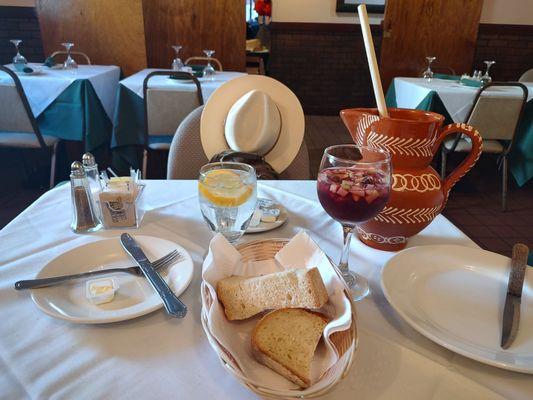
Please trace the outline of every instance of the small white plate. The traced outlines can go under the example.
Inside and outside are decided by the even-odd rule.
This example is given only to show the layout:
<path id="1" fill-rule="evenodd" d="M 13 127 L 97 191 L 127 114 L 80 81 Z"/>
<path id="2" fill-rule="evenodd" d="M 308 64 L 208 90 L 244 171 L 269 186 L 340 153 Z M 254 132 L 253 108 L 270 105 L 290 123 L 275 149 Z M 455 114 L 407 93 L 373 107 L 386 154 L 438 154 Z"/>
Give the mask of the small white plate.
<path id="1" fill-rule="evenodd" d="M 288 213 L 284 206 L 278 203 L 275 203 L 275 207 L 279 209 L 280 213 L 276 221 L 271 223 L 260 222 L 257 226 L 249 226 L 245 233 L 259 233 L 269 231 L 275 229 L 279 227 L 285 223 L 288 217 Z"/>
<path id="2" fill-rule="evenodd" d="M 110 275 L 100 275 L 111 277 L 118 283 L 119 288 L 112 302 L 99 305 L 94 305 L 87 300 L 85 292 L 86 281 L 97 277 L 76 280 L 57 286 L 32 290 L 31 298 L 42 311 L 53 317 L 76 323 L 94 324 L 115 322 L 135 318 L 152 312 L 162 307 L 162 302 L 159 296 L 150 285 L 146 278 L 125 273 L 117 273 Z M 135 265 L 135 262 L 126 254 L 118 237 L 89 243 L 65 252 L 51 261 L 38 273 L 37 278 L 42 278 L 60 275 L 71 274 L 93 270 L 97 265 L 99 269 Z M 133 236 L 139 243 L 150 260 L 155 260 L 175 249 L 183 255 L 183 260 L 159 271 L 174 292 L 178 297 L 190 284 L 193 274 L 193 262 L 187 251 L 177 244 L 167 240 L 149 236 L 140 236 Z"/>
<path id="3" fill-rule="evenodd" d="M 500 345 L 503 311 L 510 267 L 510 259 L 501 255 L 479 249 L 452 245 L 435 245 L 410 248 L 397 254 L 386 263 L 383 269 L 381 283 L 384 294 L 391 305 L 414 329 L 439 344 L 455 352 L 486 364 L 509 370 L 528 373 L 533 373 L 533 271 L 527 267 L 521 302 L 521 315 L 518 333 L 514 342 L 508 350 L 501 349 Z"/>

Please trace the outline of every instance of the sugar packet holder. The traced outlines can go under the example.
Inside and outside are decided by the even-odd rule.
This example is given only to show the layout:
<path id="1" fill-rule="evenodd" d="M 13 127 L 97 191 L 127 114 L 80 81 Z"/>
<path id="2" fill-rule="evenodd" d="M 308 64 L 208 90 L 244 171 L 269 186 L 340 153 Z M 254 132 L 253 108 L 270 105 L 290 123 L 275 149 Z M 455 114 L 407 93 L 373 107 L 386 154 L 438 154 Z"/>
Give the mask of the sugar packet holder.
<path id="1" fill-rule="evenodd" d="M 103 189 L 99 194 L 99 202 L 101 210 L 102 220 L 105 229 L 139 228 L 145 212 L 142 206 L 142 195 L 145 185 L 138 181 L 139 174 L 135 170 L 130 170 L 130 176 L 124 177 L 113 177 L 109 179 L 103 179 L 102 184 Z"/>

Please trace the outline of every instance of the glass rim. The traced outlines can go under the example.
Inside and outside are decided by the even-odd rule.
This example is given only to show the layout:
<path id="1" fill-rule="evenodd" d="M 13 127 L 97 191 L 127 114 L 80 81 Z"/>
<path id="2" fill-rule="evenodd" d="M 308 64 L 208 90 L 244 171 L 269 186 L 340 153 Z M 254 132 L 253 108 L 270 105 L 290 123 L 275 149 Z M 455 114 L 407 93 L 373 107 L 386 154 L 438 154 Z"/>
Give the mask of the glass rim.
<path id="1" fill-rule="evenodd" d="M 391 163 L 391 157 L 390 153 L 382 149 L 365 146 L 361 146 L 354 144 L 341 144 L 337 145 L 329 146 L 324 150 L 324 155 L 325 155 L 338 161 L 349 163 L 358 164 L 365 164 L 369 165 L 387 163 Z M 373 161 L 365 161 L 353 160 L 340 157 L 334 155 L 329 153 L 330 150 L 339 147 L 350 147 L 359 149 L 363 149 L 368 151 L 381 154 L 385 157 L 383 160 Z"/>
<path id="2" fill-rule="evenodd" d="M 234 168 L 232 169 L 240 170 L 251 173 L 256 174 L 255 168 L 252 165 L 244 163 L 233 161 L 217 161 L 219 162 L 214 162 L 203 165 L 200 169 L 199 173 L 201 177 L 204 177 L 206 173 L 212 169 L 212 167 L 219 166 L 223 167 L 226 166 L 230 167 L 233 166 L 238 166 L 242 168 Z M 231 169 L 233 168 L 226 168 Z"/>

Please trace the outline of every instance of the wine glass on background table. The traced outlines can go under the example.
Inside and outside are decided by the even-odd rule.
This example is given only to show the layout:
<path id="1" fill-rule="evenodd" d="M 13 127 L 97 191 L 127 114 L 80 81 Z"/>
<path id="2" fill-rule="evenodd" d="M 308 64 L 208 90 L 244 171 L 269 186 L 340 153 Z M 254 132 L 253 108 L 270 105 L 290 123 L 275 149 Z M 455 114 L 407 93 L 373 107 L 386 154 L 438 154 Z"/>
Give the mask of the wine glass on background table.
<path id="1" fill-rule="evenodd" d="M 482 84 L 485 85 L 486 85 L 492 82 L 492 79 L 489 74 L 489 71 L 492 65 L 496 63 L 495 61 L 484 61 L 484 62 L 486 65 L 486 70 L 484 74 L 480 79 Z"/>
<path id="2" fill-rule="evenodd" d="M 67 54 L 67 56 L 63 64 L 63 69 L 68 70 L 73 70 L 78 68 L 78 65 L 76 61 L 72 58 L 71 54 L 71 50 L 74 45 L 74 43 L 66 42 L 61 44 L 63 45 L 61 46 L 65 47 Z"/>
<path id="3" fill-rule="evenodd" d="M 338 267 L 350 290 L 355 301 L 362 299 L 370 292 L 367 280 L 349 269 L 349 257 L 350 241 L 357 224 L 368 220 L 376 216 L 385 206 L 389 197 L 391 181 L 391 166 L 390 155 L 385 151 L 362 146 L 350 145 L 336 145 L 325 149 L 320 166 L 317 182 L 317 190 L 319 201 L 326 212 L 343 226 L 344 244 Z"/>
<path id="4" fill-rule="evenodd" d="M 214 68 L 211 63 L 211 57 L 215 54 L 215 50 L 203 50 L 203 51 L 208 59 L 208 63 L 206 67 L 204 68 L 203 73 L 203 77 L 207 79 L 208 80 L 214 80 L 216 72 Z"/>
<path id="5" fill-rule="evenodd" d="M 433 78 L 434 74 L 432 70 L 431 69 L 431 65 L 436 59 L 436 57 L 434 56 L 427 56 L 426 59 L 428 63 L 427 69 L 423 71 L 422 77 L 428 80 L 428 83 Z"/>
<path id="6" fill-rule="evenodd" d="M 251 218 L 256 206 L 257 198 L 257 186 L 255 169 L 251 165 L 235 162 L 217 162 L 204 165 L 201 169 L 198 184 L 199 199 L 201 211 L 205 221 L 212 231 L 222 234 L 232 244 L 236 243 L 242 236 L 248 227 Z"/>
<path id="7" fill-rule="evenodd" d="M 16 71 L 23 71 L 23 70 L 27 65 L 27 61 L 25 57 L 21 55 L 19 48 L 20 43 L 22 43 L 22 40 L 18 39 L 13 39 L 9 41 L 15 46 L 17 52 L 12 61 L 14 67 Z"/>
<path id="8" fill-rule="evenodd" d="M 179 53 L 183 46 L 179 45 L 172 45 L 172 47 L 175 51 L 175 57 L 172 62 L 172 70 L 176 71 L 180 71 L 183 69 L 184 65 L 182 61 L 179 56 Z"/>

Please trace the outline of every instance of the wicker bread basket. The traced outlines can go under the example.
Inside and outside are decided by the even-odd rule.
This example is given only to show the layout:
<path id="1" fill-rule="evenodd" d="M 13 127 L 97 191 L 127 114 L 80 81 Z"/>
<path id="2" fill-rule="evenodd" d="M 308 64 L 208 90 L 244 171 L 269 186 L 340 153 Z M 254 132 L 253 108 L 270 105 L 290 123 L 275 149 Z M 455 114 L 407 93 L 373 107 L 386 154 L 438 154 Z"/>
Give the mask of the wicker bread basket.
<path id="1" fill-rule="evenodd" d="M 344 331 L 333 333 L 330 338 L 338 353 L 339 359 L 314 385 L 306 389 L 279 390 L 261 386 L 247 378 L 236 362 L 229 349 L 223 347 L 212 334 L 209 329 L 207 321 L 208 312 L 213 303 L 213 299 L 205 283 L 203 281 L 201 287 L 202 306 L 201 317 L 203 328 L 212 347 L 218 355 L 223 366 L 230 373 L 242 384 L 262 396 L 279 399 L 292 399 L 313 398 L 324 395 L 332 389 L 340 380 L 346 376 L 351 366 L 357 344 L 357 336 L 355 308 L 351 299 L 348 288 L 345 288 L 345 296 L 349 299 L 352 315 L 352 325 Z M 236 247 L 242 256 L 242 262 L 267 260 L 272 258 L 288 241 L 287 239 L 269 239 L 247 242 Z M 336 267 L 332 266 L 342 282 L 344 281 Z"/>

